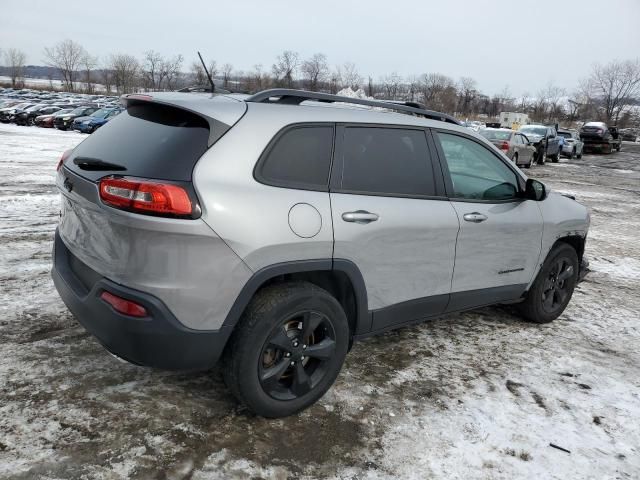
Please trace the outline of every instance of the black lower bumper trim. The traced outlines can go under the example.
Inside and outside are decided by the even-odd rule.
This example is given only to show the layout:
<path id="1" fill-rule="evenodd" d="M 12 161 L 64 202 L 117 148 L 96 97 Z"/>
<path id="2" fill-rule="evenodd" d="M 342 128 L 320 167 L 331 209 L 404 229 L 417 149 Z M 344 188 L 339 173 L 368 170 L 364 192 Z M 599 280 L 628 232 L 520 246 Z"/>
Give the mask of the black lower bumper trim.
<path id="1" fill-rule="evenodd" d="M 71 254 L 57 232 L 54 244 L 52 277 L 57 290 L 64 302 L 82 326 L 95 336 L 106 349 L 115 355 L 135 364 L 173 370 L 204 370 L 210 368 L 216 363 L 223 351 L 232 329 L 223 327 L 215 331 L 205 331 L 189 329 L 179 322 L 162 301 L 153 296 L 115 283 L 96 274 L 99 279 L 89 286 L 75 275 L 70 263 Z M 140 304 L 144 306 L 150 314 L 144 318 L 135 318 L 120 314 L 99 297 L 104 290 Z"/>

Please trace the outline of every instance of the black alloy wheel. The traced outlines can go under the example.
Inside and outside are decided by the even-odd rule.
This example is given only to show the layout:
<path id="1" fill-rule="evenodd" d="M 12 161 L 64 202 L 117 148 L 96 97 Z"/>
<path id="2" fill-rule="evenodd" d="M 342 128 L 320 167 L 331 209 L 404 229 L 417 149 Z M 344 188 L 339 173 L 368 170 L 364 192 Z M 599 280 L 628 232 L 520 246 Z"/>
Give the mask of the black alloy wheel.
<path id="1" fill-rule="evenodd" d="M 350 334 L 349 322 L 341 304 L 326 290 L 308 282 L 286 282 L 265 287 L 256 293 L 240 319 L 225 349 L 222 360 L 222 370 L 225 383 L 237 400 L 258 415 L 270 418 L 282 417 L 296 413 L 308 407 L 324 395 L 337 378 L 349 348 Z"/>
<path id="2" fill-rule="evenodd" d="M 335 332 L 332 325 L 327 316 L 322 313 L 314 311 L 306 311 L 285 319 L 275 327 L 262 349 L 259 371 L 260 383 L 265 393 L 278 400 L 290 400 L 304 396 L 319 384 L 328 370 L 327 367 L 336 349 Z"/>
<path id="3" fill-rule="evenodd" d="M 568 280 L 574 276 L 574 267 L 567 258 L 561 257 L 554 262 L 544 283 L 542 291 L 542 305 L 545 311 L 550 314 L 554 314 L 559 309 L 564 307 L 573 287 Z"/>
<path id="4" fill-rule="evenodd" d="M 579 260 L 575 249 L 569 244 L 562 242 L 558 242 L 549 253 L 536 278 L 526 295 L 524 301 L 516 306 L 522 316 L 529 321 L 536 323 L 547 323 L 552 321 L 562 314 L 571 299 L 578 280 Z"/>

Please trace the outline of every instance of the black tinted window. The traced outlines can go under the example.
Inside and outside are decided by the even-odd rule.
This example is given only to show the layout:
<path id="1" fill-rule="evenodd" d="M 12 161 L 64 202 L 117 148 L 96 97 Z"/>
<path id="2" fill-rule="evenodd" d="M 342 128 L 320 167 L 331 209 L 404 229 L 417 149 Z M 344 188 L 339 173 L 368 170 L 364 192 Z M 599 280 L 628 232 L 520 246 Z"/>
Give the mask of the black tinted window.
<path id="1" fill-rule="evenodd" d="M 333 126 L 309 126 L 307 127 L 297 127 L 287 131 L 277 139 L 271 148 L 267 151 L 266 156 L 260 164 L 257 173 L 258 178 L 265 183 L 285 186 L 317 189 L 315 188 L 327 189 L 333 142 Z"/>
<path id="2" fill-rule="evenodd" d="M 355 127 L 345 129 L 343 178 L 341 187 L 346 190 L 360 192 L 405 195 L 435 195 L 434 179 L 424 131 L 389 128 L 365 128 Z"/>
<path id="3" fill-rule="evenodd" d="M 123 171 L 114 172 L 123 175 L 160 179 L 187 181 L 191 180 L 192 171 L 197 161 L 208 148 L 209 123 L 201 117 L 180 109 L 154 104 L 140 104 L 130 106 L 106 125 L 89 136 L 76 147 L 72 155 L 65 165 L 80 175 L 93 180 L 109 174 L 109 171 L 92 171 L 80 169 L 73 161 L 80 156 L 124 167 Z"/>

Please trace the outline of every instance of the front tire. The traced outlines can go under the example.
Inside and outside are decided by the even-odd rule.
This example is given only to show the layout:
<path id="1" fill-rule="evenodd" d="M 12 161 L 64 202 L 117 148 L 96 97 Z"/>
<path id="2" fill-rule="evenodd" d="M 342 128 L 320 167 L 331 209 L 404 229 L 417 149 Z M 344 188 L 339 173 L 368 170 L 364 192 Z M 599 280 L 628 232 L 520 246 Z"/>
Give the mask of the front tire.
<path id="1" fill-rule="evenodd" d="M 343 364 L 349 346 L 349 328 L 346 316 L 339 302 L 325 290 L 310 283 L 298 282 L 272 285 L 260 291 L 250 303 L 236 328 L 223 357 L 223 375 L 226 384 L 237 400 L 258 415 L 270 418 L 284 417 L 301 411 L 320 399 L 334 382 Z"/>
<path id="2" fill-rule="evenodd" d="M 536 323 L 547 323 L 554 320 L 563 313 L 571 298 L 578 279 L 579 267 L 577 254 L 573 247 L 565 243 L 559 243 L 552 249 L 544 263 L 525 299 L 518 307 L 521 314 L 526 320 Z"/>
<path id="3" fill-rule="evenodd" d="M 536 163 L 539 165 L 544 165 L 545 163 L 546 152 L 544 148 L 542 149 L 540 149 L 537 153 L 536 159 Z"/>

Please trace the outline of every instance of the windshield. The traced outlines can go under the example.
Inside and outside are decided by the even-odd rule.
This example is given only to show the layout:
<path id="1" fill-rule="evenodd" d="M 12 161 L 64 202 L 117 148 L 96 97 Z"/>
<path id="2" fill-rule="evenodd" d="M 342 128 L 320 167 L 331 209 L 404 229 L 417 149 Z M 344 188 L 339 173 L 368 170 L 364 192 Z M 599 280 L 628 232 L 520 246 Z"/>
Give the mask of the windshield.
<path id="1" fill-rule="evenodd" d="M 90 115 L 91 117 L 100 118 L 104 118 L 109 114 L 109 110 L 105 109 L 99 109 Z"/>
<path id="2" fill-rule="evenodd" d="M 510 140 L 511 135 L 511 131 L 489 130 L 481 130 L 479 133 L 486 138 L 490 140 Z"/>
<path id="3" fill-rule="evenodd" d="M 70 112 L 71 114 L 76 115 L 83 115 L 87 107 L 78 107 L 80 108 L 76 108 Z"/>
<path id="4" fill-rule="evenodd" d="M 572 137 L 571 133 L 567 132 L 558 132 L 558 135 L 568 139 L 572 138 Z"/>
<path id="5" fill-rule="evenodd" d="M 526 134 L 533 134 L 543 136 L 546 134 L 546 128 L 544 127 L 536 127 L 524 126 L 520 128 L 520 131 Z"/>

